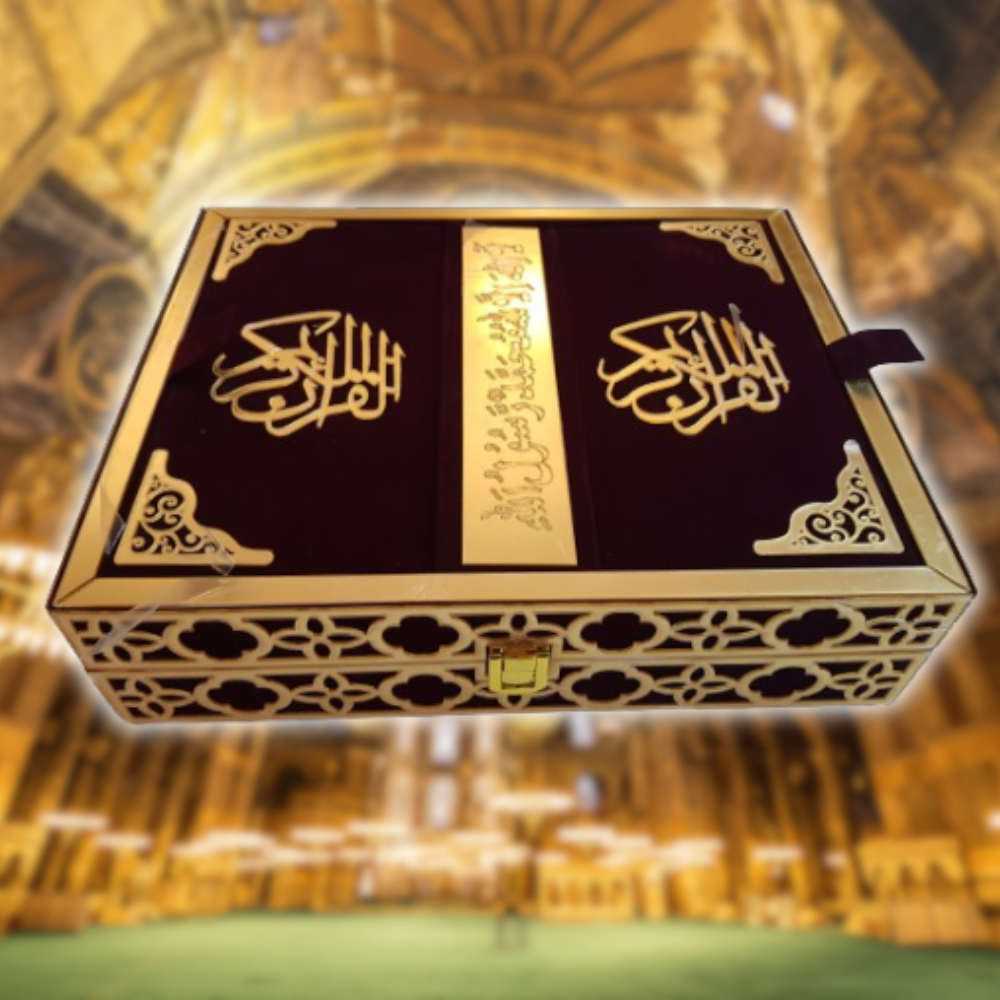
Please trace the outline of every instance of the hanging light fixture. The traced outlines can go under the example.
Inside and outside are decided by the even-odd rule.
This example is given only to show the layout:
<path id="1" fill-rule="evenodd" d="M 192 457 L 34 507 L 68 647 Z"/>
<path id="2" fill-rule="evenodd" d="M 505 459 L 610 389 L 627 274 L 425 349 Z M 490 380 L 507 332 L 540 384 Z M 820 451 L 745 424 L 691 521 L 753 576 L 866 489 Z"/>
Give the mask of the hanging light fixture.
<path id="1" fill-rule="evenodd" d="M 217 854 L 221 852 L 221 848 L 205 839 L 179 842 L 171 847 L 169 853 L 171 857 L 176 859 L 191 860 L 203 858 Z"/>
<path id="2" fill-rule="evenodd" d="M 45 827 L 52 830 L 82 833 L 91 832 L 98 832 L 105 829 L 109 823 L 107 817 L 98 814 L 72 811 L 52 811 L 42 814 L 39 818 L 39 822 Z"/>
<path id="3" fill-rule="evenodd" d="M 655 845 L 652 837 L 644 834 L 616 834 L 606 846 L 610 849 L 621 854 L 641 853 L 651 851 Z"/>
<path id="4" fill-rule="evenodd" d="M 331 863 L 336 858 L 333 852 L 312 851 L 297 847 L 281 846 L 270 848 L 263 857 L 277 867 L 286 867 L 305 866 L 316 867 Z"/>
<path id="5" fill-rule="evenodd" d="M 801 846 L 793 844 L 774 844 L 770 845 L 760 845 L 752 850 L 752 856 L 753 860 L 769 864 L 787 864 L 799 861 L 804 857 L 804 852 Z"/>
<path id="6" fill-rule="evenodd" d="M 95 842 L 96 848 L 114 851 L 132 851 L 143 852 L 149 850 L 153 845 L 154 841 L 152 836 L 147 834 L 116 832 L 110 832 L 99 835 Z"/>
<path id="7" fill-rule="evenodd" d="M 609 846 L 616 838 L 616 831 L 614 827 L 608 825 L 590 824 L 575 824 L 561 827 L 558 831 L 556 836 L 560 843 L 583 848 L 597 849 Z"/>
<path id="8" fill-rule="evenodd" d="M 350 822 L 346 828 L 348 834 L 353 837 L 372 840 L 389 839 L 403 839 L 410 833 L 409 827 L 404 824 L 392 821 L 378 820 L 358 820 Z"/>
<path id="9" fill-rule="evenodd" d="M 495 847 L 508 843 L 509 839 L 502 831 L 494 830 L 479 830 L 468 829 L 453 831 L 450 835 L 450 840 L 458 847 L 464 849 L 471 849 Z"/>
<path id="10" fill-rule="evenodd" d="M 345 832 L 339 828 L 318 826 L 301 826 L 290 829 L 288 838 L 295 843 L 314 847 L 334 846 L 343 842 L 346 838 Z"/>
<path id="11" fill-rule="evenodd" d="M 272 847 L 275 843 L 275 838 L 257 831 L 220 829 L 208 832 L 205 837 L 206 842 L 221 851 L 262 850 Z"/>
<path id="12" fill-rule="evenodd" d="M 683 838 L 671 842 L 664 846 L 659 853 L 661 860 L 672 870 L 679 870 L 685 868 L 704 868 L 714 866 L 718 861 L 718 856 L 725 845 L 721 838 L 707 837 Z"/>
<path id="13" fill-rule="evenodd" d="M 574 798 L 571 794 L 561 791 L 540 789 L 502 792 L 494 795 L 488 804 L 494 811 L 525 815 L 542 815 L 562 813 L 571 810 L 574 805 Z"/>
<path id="14" fill-rule="evenodd" d="M 525 845 L 517 844 L 510 844 L 499 849 L 483 851 L 480 855 L 480 864 L 487 868 L 522 865 L 527 860 L 530 854 L 529 850 Z"/>

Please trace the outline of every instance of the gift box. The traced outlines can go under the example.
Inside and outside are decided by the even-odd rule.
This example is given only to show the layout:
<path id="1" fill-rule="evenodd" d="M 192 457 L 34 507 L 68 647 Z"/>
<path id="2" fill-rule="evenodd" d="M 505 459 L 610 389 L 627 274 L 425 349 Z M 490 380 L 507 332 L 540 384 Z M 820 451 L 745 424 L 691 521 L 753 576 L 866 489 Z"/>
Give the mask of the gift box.
<path id="1" fill-rule="evenodd" d="M 103 696 L 129 722 L 246 720 L 485 711 L 873 704 L 895 698 L 972 599 L 973 585 L 869 375 L 874 365 L 920 358 L 902 330 L 847 332 L 787 212 L 759 210 L 204 211 L 97 470 L 48 606 Z"/>

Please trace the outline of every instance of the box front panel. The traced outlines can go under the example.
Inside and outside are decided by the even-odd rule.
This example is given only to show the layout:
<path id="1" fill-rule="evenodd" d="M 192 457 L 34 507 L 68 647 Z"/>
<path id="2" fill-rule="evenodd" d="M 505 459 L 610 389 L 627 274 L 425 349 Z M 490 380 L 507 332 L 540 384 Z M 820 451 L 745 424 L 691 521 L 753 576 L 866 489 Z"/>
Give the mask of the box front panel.
<path id="1" fill-rule="evenodd" d="M 760 706 L 879 703 L 893 699 L 958 618 L 968 599 L 848 602 L 837 600 L 697 603 L 683 602 L 655 605 L 472 606 L 421 610 L 373 607 L 334 611 L 318 608 L 228 612 L 157 611 L 109 640 L 119 622 L 112 615 L 66 615 L 61 624 L 99 687 L 129 721 L 291 718 L 522 709 Z M 536 691 L 499 690 L 489 672 L 489 648 L 526 637 L 551 649 L 551 659 Z"/>

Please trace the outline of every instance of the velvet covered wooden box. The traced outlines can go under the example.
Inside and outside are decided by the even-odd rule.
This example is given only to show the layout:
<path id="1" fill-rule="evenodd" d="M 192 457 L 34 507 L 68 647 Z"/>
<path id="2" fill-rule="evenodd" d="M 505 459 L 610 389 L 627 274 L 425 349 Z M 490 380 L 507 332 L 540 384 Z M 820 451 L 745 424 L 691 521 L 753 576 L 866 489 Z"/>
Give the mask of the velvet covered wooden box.
<path id="1" fill-rule="evenodd" d="M 869 704 L 895 698 L 971 599 L 973 587 L 869 376 L 871 365 L 919 357 L 900 330 L 847 333 L 788 215 L 780 211 L 226 211 L 203 213 L 103 457 L 50 599 L 50 611 L 108 702 L 128 721 L 240 720 L 480 711 Z"/>

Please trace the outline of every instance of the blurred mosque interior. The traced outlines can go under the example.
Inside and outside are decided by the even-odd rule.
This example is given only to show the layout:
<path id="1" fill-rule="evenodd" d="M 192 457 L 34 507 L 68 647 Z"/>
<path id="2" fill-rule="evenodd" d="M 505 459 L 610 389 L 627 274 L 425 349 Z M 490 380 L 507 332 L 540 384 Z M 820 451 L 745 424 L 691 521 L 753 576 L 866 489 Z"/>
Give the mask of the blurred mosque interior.
<path id="1" fill-rule="evenodd" d="M 1000 610 L 992 593 L 1000 564 L 1000 0 L 538 0 L 58 0 L 0 3 L 0 935 L 261 909 L 327 911 L 408 906 L 522 913 L 553 921 L 699 919 L 791 928 L 830 927 L 905 944 L 1000 944 Z M 131 729 L 107 713 L 42 610 L 43 597 L 128 372 L 202 205 L 710 205 L 739 203 L 790 207 L 850 323 L 907 326 L 933 362 L 877 380 L 967 553 L 982 594 L 964 624 L 896 706 L 839 712 L 618 714 Z"/>

